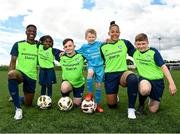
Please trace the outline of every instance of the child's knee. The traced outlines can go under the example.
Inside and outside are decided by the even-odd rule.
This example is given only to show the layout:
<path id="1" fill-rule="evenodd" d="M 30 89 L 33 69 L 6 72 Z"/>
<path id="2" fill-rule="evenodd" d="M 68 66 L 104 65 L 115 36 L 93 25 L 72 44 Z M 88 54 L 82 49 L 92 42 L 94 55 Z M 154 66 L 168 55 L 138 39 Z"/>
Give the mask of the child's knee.
<path id="1" fill-rule="evenodd" d="M 69 82 L 65 81 L 61 84 L 61 90 L 60 88 L 61 92 L 65 93 L 71 91 L 72 89 L 72 87 Z"/>
<path id="2" fill-rule="evenodd" d="M 139 91 L 141 95 L 145 96 L 149 95 L 151 90 L 151 86 L 150 82 L 146 80 L 142 80 L 139 84 Z"/>
<path id="3" fill-rule="evenodd" d="M 149 106 L 149 111 L 152 113 L 156 113 L 158 111 L 159 107 L 155 107 L 151 106 L 150 108 Z"/>
<path id="4" fill-rule="evenodd" d="M 139 93 L 143 96 L 145 96 L 149 95 L 150 92 L 151 91 L 146 88 L 141 88 L 140 90 L 139 88 Z"/>
<path id="5" fill-rule="evenodd" d="M 94 73 L 93 69 L 88 69 L 87 79 L 88 78 L 92 78 L 94 74 Z"/>
<path id="6" fill-rule="evenodd" d="M 159 109 L 160 102 L 153 100 L 151 100 L 149 104 L 149 111 L 152 113 L 156 113 Z"/>

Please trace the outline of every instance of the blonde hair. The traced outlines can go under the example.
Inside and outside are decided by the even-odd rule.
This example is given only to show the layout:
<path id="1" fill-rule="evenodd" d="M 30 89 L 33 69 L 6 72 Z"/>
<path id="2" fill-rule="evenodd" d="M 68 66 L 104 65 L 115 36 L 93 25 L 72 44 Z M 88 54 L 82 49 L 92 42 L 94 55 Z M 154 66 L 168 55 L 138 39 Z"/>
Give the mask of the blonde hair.
<path id="1" fill-rule="evenodd" d="M 85 33 L 85 39 L 87 37 L 88 33 L 95 34 L 93 35 L 97 36 L 97 34 L 95 30 L 93 29 L 87 29 Z"/>

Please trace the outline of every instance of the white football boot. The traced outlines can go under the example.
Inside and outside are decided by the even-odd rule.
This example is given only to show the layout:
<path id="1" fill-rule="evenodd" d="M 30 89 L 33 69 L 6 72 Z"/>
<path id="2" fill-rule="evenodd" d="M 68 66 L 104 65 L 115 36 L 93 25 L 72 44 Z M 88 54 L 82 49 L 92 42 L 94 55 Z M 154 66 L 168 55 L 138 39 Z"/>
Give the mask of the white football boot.
<path id="1" fill-rule="evenodd" d="M 21 108 L 16 108 L 14 119 L 17 120 L 21 120 L 23 116 L 22 113 L 23 113 Z"/>
<path id="2" fill-rule="evenodd" d="M 128 108 L 128 118 L 131 119 L 136 119 L 135 110 L 134 108 Z"/>

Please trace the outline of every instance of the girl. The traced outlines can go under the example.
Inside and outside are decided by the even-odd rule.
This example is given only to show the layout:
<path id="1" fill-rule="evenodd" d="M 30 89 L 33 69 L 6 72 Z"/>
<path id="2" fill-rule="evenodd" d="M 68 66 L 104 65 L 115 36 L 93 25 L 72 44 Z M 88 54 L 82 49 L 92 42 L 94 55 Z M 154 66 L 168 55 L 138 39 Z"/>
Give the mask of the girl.
<path id="1" fill-rule="evenodd" d="M 46 87 L 47 89 L 47 95 L 50 97 L 52 97 L 52 84 L 55 84 L 56 82 L 56 77 L 54 69 L 54 59 L 55 59 L 59 61 L 59 56 L 60 50 L 53 48 L 53 40 L 51 36 L 47 35 L 40 38 L 40 43 L 38 51 L 38 60 L 40 68 L 39 75 L 39 83 L 41 86 L 41 95 L 45 95 L 46 93 Z"/>

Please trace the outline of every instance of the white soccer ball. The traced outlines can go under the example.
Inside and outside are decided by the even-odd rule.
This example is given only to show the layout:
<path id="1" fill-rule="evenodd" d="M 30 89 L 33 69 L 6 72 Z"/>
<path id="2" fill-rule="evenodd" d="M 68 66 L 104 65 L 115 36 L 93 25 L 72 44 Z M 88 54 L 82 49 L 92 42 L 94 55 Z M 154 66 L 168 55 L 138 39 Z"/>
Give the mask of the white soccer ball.
<path id="1" fill-rule="evenodd" d="M 84 113 L 94 113 L 97 107 L 97 105 L 94 100 L 95 99 L 90 99 L 92 100 L 88 101 L 84 99 L 81 105 L 81 108 Z"/>
<path id="2" fill-rule="evenodd" d="M 67 96 L 65 97 L 61 97 L 58 102 L 59 109 L 62 111 L 67 111 L 71 110 L 71 109 L 73 106 L 73 102 L 71 98 Z"/>
<path id="3" fill-rule="evenodd" d="M 37 102 L 37 106 L 41 109 L 51 108 L 49 107 L 51 107 L 52 101 L 50 97 L 46 95 L 42 95 L 38 98 Z"/>

